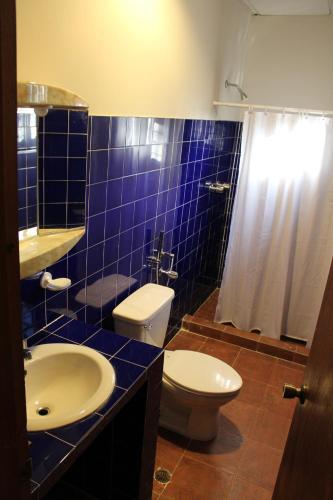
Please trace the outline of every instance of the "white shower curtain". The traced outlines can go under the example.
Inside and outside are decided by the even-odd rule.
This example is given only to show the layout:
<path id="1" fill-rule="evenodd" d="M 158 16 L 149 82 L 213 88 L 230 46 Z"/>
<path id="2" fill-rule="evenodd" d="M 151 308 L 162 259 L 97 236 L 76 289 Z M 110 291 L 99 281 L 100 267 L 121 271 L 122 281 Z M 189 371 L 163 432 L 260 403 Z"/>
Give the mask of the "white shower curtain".
<path id="1" fill-rule="evenodd" d="M 259 329 L 263 335 L 278 339 L 283 334 L 304 339 L 311 345 L 333 253 L 333 120 L 328 118 L 276 113 L 246 112 L 244 122 L 240 171 L 233 212 L 225 268 L 215 318 L 216 322 L 232 322 L 236 327 L 246 330 Z"/>

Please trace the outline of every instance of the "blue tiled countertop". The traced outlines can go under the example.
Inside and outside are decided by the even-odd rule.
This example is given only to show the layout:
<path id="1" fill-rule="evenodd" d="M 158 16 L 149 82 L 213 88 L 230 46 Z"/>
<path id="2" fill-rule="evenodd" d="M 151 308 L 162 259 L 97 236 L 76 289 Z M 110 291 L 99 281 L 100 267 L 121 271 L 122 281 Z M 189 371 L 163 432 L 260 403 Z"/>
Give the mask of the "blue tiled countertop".
<path id="1" fill-rule="evenodd" d="M 136 341 L 101 328 L 83 323 L 63 316 L 28 339 L 28 347 L 49 343 L 68 343 L 86 345 L 101 353 L 111 362 L 116 374 L 116 386 L 110 398 L 102 408 L 83 420 L 68 426 L 48 431 L 28 433 L 31 444 L 29 450 L 32 461 L 32 469 L 31 490 L 35 498 L 41 486 L 53 476 L 57 474 L 57 470 L 61 464 L 79 454 L 79 447 L 83 446 L 88 437 L 104 427 L 111 416 L 117 414 L 117 407 L 121 407 L 125 400 L 129 400 L 130 394 L 136 385 L 140 386 L 140 381 L 146 379 L 148 369 L 164 351 L 156 347 Z"/>

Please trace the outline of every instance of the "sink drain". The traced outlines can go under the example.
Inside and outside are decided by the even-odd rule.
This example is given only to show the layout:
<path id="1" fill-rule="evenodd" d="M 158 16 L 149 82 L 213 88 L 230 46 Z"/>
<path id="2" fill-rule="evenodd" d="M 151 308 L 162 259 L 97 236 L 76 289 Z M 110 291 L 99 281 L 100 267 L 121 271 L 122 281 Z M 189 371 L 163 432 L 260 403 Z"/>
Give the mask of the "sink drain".
<path id="1" fill-rule="evenodd" d="M 155 477 L 155 480 L 163 484 L 165 484 L 171 481 L 171 474 L 167 469 L 159 468 L 155 471 L 154 479 Z"/>
<path id="2" fill-rule="evenodd" d="M 47 407 L 41 407 L 36 410 L 36 413 L 41 416 L 45 416 L 49 414 L 50 413 L 50 409 Z"/>

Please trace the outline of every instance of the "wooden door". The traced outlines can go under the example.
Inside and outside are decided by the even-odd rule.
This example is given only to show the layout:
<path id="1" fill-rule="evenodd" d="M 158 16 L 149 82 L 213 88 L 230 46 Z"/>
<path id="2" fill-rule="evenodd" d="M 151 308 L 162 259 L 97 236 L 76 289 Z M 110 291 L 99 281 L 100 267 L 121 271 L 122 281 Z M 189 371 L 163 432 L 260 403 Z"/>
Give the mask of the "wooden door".
<path id="1" fill-rule="evenodd" d="M 1 0 L 0 15 L 0 500 L 21 500 L 28 497 L 30 490 L 29 472 L 26 467 L 28 453 L 27 446 L 25 402 L 22 344 L 20 328 L 18 231 L 17 210 L 16 119 L 16 38 L 15 15 L 15 0 Z"/>
<path id="2" fill-rule="evenodd" d="M 273 497 L 274 500 L 333 500 L 333 494 L 333 261 L 332 263 L 312 347 L 304 378 L 304 383 L 308 388 L 307 399 L 303 405 L 298 404 L 292 423 L 282 461 Z"/>

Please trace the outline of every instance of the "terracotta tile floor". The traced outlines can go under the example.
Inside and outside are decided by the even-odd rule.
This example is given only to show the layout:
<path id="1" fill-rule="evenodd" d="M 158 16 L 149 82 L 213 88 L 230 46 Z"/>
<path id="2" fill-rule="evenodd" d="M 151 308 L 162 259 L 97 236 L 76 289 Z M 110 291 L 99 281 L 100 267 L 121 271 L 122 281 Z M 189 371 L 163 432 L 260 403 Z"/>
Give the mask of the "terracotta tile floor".
<path id="1" fill-rule="evenodd" d="M 209 500 L 267 500 L 271 497 L 295 405 L 294 400 L 283 400 L 280 395 L 283 381 L 298 384 L 302 381 L 304 367 L 300 365 L 223 342 L 181 330 L 166 348 L 169 349 L 189 349 L 213 355 L 233 366 L 242 375 L 244 386 L 236 399 L 220 408 L 218 436 L 211 442 L 202 443 L 190 440 L 163 429 L 159 433 L 155 468 L 161 467 L 169 470 L 172 475 L 171 482 L 165 486 L 154 480 L 154 499 Z"/>

